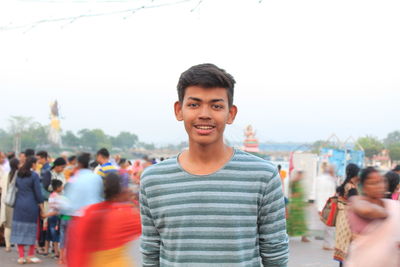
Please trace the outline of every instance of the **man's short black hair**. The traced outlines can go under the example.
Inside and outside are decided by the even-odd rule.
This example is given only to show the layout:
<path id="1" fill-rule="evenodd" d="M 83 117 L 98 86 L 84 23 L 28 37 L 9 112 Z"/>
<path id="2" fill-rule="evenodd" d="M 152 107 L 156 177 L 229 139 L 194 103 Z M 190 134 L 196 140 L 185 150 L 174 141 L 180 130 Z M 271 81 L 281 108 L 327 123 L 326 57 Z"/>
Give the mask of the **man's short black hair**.
<path id="1" fill-rule="evenodd" d="M 82 169 L 83 168 L 88 169 L 89 167 L 90 158 L 90 154 L 88 153 L 81 153 L 77 158 L 78 163 Z"/>
<path id="2" fill-rule="evenodd" d="M 24 153 L 27 158 L 33 156 L 35 156 L 35 150 L 33 149 L 27 148 L 29 149 L 26 149 Z"/>
<path id="3" fill-rule="evenodd" d="M 38 157 L 43 158 L 47 159 L 48 158 L 48 154 L 47 151 L 40 151 L 36 153 L 36 156 L 40 156 Z"/>
<path id="4" fill-rule="evenodd" d="M 208 63 L 193 66 L 181 74 L 177 87 L 179 101 L 182 103 L 184 98 L 186 88 L 190 86 L 198 86 L 204 88 L 223 88 L 227 89 L 228 100 L 230 108 L 233 104 L 234 88 L 235 81 L 232 75 L 228 73 L 223 69 L 217 67 L 216 65 Z"/>
<path id="5" fill-rule="evenodd" d="M 99 151 L 98 150 L 96 155 L 100 155 L 106 158 L 109 158 L 110 156 L 110 155 L 109 151 L 105 148 L 101 148 Z"/>

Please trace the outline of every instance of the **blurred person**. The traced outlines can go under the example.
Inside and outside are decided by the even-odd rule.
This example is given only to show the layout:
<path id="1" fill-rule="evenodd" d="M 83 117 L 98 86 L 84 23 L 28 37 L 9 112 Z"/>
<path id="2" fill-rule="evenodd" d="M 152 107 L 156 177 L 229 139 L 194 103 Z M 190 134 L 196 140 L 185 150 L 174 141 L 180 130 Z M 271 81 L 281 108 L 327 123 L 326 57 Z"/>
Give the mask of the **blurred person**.
<path id="1" fill-rule="evenodd" d="M 116 172 L 118 171 L 117 167 L 110 162 L 110 155 L 109 151 L 105 148 L 101 148 L 96 154 L 96 160 L 99 164 L 101 166 L 97 169 L 96 173 L 102 177 L 104 178 L 107 174 L 112 172 Z"/>
<path id="2" fill-rule="evenodd" d="M 143 171 L 143 167 L 141 161 L 139 160 L 135 160 L 131 168 L 133 176 L 133 181 L 134 179 L 135 183 L 139 184 L 140 178 L 141 175 Z"/>
<path id="3" fill-rule="evenodd" d="M 26 156 L 24 152 L 20 152 L 18 158 L 20 163 L 20 167 L 22 167 L 24 164 L 26 160 Z"/>
<path id="4" fill-rule="evenodd" d="M 316 200 L 317 208 L 320 215 L 328 199 L 336 194 L 336 182 L 337 180 L 335 176 L 335 170 L 334 166 L 324 163 L 322 166 L 322 175 L 317 177 L 316 192 Z M 323 249 L 326 250 L 334 250 L 335 236 L 335 227 L 330 227 L 324 224 Z"/>
<path id="5" fill-rule="evenodd" d="M 67 182 L 69 181 L 69 179 L 73 176 L 77 169 L 77 157 L 75 155 L 71 155 L 73 156 L 68 157 L 68 162 L 64 170 L 64 176 Z"/>
<path id="6" fill-rule="evenodd" d="M 9 161 L 5 153 L 0 151 L 0 167 L 7 175 L 10 171 L 10 166 Z"/>
<path id="7" fill-rule="evenodd" d="M 10 253 L 11 249 L 11 240 L 10 242 L 11 236 L 12 223 L 13 213 L 13 207 L 5 205 L 7 191 L 9 186 L 14 179 L 16 179 L 17 173 L 19 167 L 19 163 L 18 159 L 14 158 L 10 160 L 10 172 L 3 178 L 1 187 L 3 192 L 1 196 L 0 220 L 0 225 L 4 225 L 4 230 L 5 244 L 6 246 L 5 251 Z"/>
<path id="8" fill-rule="evenodd" d="M 285 189 L 284 182 L 287 175 L 287 172 L 284 170 L 283 170 L 281 165 L 277 165 L 278 171 L 279 172 L 282 184 L 282 188 L 284 195 L 285 193 Z M 288 204 L 288 200 L 285 196 L 285 203 Z"/>
<path id="9" fill-rule="evenodd" d="M 119 154 L 115 154 L 117 155 L 113 155 L 115 156 L 110 160 L 114 166 L 119 166 L 119 163 L 121 159 L 121 156 Z"/>
<path id="10" fill-rule="evenodd" d="M 397 165 L 396 165 L 394 169 L 391 171 L 393 171 L 400 175 L 400 164 L 399 164 Z"/>
<path id="11" fill-rule="evenodd" d="M 386 197 L 387 198 L 395 200 L 399 200 L 400 178 L 399 174 L 393 171 L 390 171 L 385 174 L 385 176 L 388 188 L 387 186 L 387 190 Z"/>
<path id="12" fill-rule="evenodd" d="M 50 170 L 51 168 L 51 166 L 49 162 L 49 156 L 47 152 L 48 151 L 40 151 L 36 153 L 36 157 L 39 165 L 40 164 L 41 165 L 41 169 L 39 170 L 40 176 L 40 177 L 42 180 L 45 172 Z"/>
<path id="13" fill-rule="evenodd" d="M 34 157 L 35 155 L 35 150 L 30 148 L 29 148 L 25 150 L 24 154 L 26 158 L 30 157 Z"/>
<path id="14" fill-rule="evenodd" d="M 89 166 L 90 170 L 91 170 L 95 173 L 97 173 L 97 171 L 100 167 L 99 163 L 95 160 L 91 162 L 90 162 Z"/>
<path id="15" fill-rule="evenodd" d="M 144 163 L 142 164 L 143 170 L 144 170 L 150 166 L 153 165 L 153 161 L 147 156 L 144 156 L 143 159 Z"/>
<path id="16" fill-rule="evenodd" d="M 52 192 L 49 197 L 49 209 L 47 213 L 42 217 L 47 217 L 46 226 L 45 228 L 47 229 L 46 240 L 47 241 L 45 247 L 44 255 L 48 255 L 49 253 L 50 242 L 52 243 L 54 252 L 54 258 L 59 258 L 60 254 L 59 252 L 60 232 L 60 226 L 59 209 L 60 195 L 63 190 L 63 185 L 62 181 L 58 180 L 51 180 L 52 188 Z"/>
<path id="17" fill-rule="evenodd" d="M 360 175 L 360 182 L 362 190 L 362 195 L 358 196 L 354 196 L 350 198 L 350 204 L 348 212 L 349 223 L 354 237 L 350 245 L 349 255 L 345 263 L 345 267 L 396 267 L 400 266 L 399 242 L 400 242 L 400 205 L 399 201 L 384 198 L 387 187 L 384 177 L 373 167 L 368 167 L 363 169 Z"/>
<path id="18" fill-rule="evenodd" d="M 96 267 L 100 266 L 115 267 L 124 267 L 133 266 L 133 261 L 129 255 L 129 243 L 140 235 L 141 231 L 140 217 L 139 212 L 128 203 L 131 197 L 132 193 L 129 188 L 129 178 L 120 175 L 116 173 L 108 173 L 104 180 L 105 201 L 88 207 L 84 210 L 82 216 L 74 219 L 69 232 L 70 237 L 67 247 L 68 251 L 67 256 L 67 266 L 72 267 Z"/>
<path id="19" fill-rule="evenodd" d="M 130 162 L 131 161 L 129 161 L 125 158 L 121 158 L 118 163 L 120 169 L 127 170 L 129 169 L 131 165 Z"/>
<path id="20" fill-rule="evenodd" d="M 8 160 L 11 161 L 11 159 L 16 158 L 16 155 L 14 151 L 9 151 L 11 152 L 8 152 L 6 156 L 7 156 Z"/>
<path id="21" fill-rule="evenodd" d="M 289 236 L 301 236 L 301 242 L 311 242 L 306 236 L 307 232 L 306 209 L 307 203 L 306 203 L 304 191 L 302 183 L 303 181 L 304 175 L 303 171 L 298 170 L 290 181 L 290 197 L 288 207 L 288 214 L 287 227 Z"/>
<path id="22" fill-rule="evenodd" d="M 60 237 L 60 262 L 65 264 L 65 248 L 67 243 L 68 229 L 71 222 L 72 218 L 78 217 L 82 215 L 82 210 L 88 206 L 103 201 L 103 182 L 101 177 L 89 169 L 90 157 L 90 153 L 82 153 L 77 157 L 78 169 L 76 173 L 65 186 L 64 193 L 64 200 L 61 205 L 61 209 Z"/>
<path id="23" fill-rule="evenodd" d="M 347 216 L 347 211 L 348 201 L 351 196 L 358 195 L 358 191 L 359 177 L 360 168 L 355 164 L 351 163 L 346 166 L 346 177 L 343 183 L 337 188 L 338 202 L 338 210 L 336 220 L 336 227 L 335 244 L 334 259 L 338 261 L 341 267 L 347 256 L 348 250 L 352 236 Z"/>
<path id="24" fill-rule="evenodd" d="M 39 263 L 42 261 L 39 258 L 35 257 L 35 244 L 37 233 L 39 214 L 44 214 L 43 197 L 42 197 L 40 181 L 38 174 L 33 171 L 36 167 L 37 158 L 31 156 L 27 158 L 24 165 L 18 170 L 16 180 L 16 185 L 18 189 L 15 202 L 12 224 L 11 243 L 17 244 L 19 256 L 18 262 L 19 264 L 28 263 Z M 25 258 L 24 245 L 29 247 L 28 257 Z"/>
<path id="25" fill-rule="evenodd" d="M 41 166 L 36 168 L 36 172 L 37 170 L 40 175 L 40 179 L 43 184 L 43 181 L 48 174 L 50 175 L 51 166 L 49 162 L 49 155 L 47 151 L 41 150 L 43 151 L 38 151 L 36 154 L 37 162 L 37 166 Z M 47 230 L 43 228 L 46 221 L 42 218 L 39 218 L 39 229 L 38 246 L 37 253 L 40 255 L 47 254 L 45 253 L 46 239 Z M 42 186 L 42 194 L 44 201 L 44 209 L 46 212 L 47 208 L 47 202 L 49 194 L 49 193 L 44 187 L 42 183 Z"/>
<path id="26" fill-rule="evenodd" d="M 45 199 L 48 199 L 49 194 L 53 191 L 51 184 L 52 179 L 53 180 L 60 180 L 64 186 L 66 182 L 66 180 L 64 174 L 64 170 L 66 166 L 66 162 L 63 157 L 58 157 L 52 164 L 50 171 L 47 171 L 42 178 L 42 182 L 43 186 L 47 192 L 46 193 Z"/>
<path id="27" fill-rule="evenodd" d="M 131 167 L 130 161 L 129 161 L 125 158 L 121 158 L 118 163 L 119 167 L 118 173 L 123 174 L 124 174 L 128 175 L 131 180 L 133 179 L 132 176 L 132 172 L 133 174 Z"/>
<path id="28" fill-rule="evenodd" d="M 143 232 L 141 246 L 143 258 L 143 266 L 181 266 L 186 263 L 192 266 L 267 266 L 287 266 L 288 254 L 288 237 L 286 231 L 285 209 L 281 183 L 277 169 L 273 164 L 260 158 L 224 144 L 224 131 L 226 126 L 233 123 L 238 109 L 233 103 L 234 78 L 225 71 L 212 64 L 199 64 L 182 73 L 178 83 L 178 99 L 174 105 L 175 116 L 178 121 L 182 121 L 188 136 L 189 148 L 175 157 L 151 166 L 143 172 L 140 183 L 140 200 Z"/>

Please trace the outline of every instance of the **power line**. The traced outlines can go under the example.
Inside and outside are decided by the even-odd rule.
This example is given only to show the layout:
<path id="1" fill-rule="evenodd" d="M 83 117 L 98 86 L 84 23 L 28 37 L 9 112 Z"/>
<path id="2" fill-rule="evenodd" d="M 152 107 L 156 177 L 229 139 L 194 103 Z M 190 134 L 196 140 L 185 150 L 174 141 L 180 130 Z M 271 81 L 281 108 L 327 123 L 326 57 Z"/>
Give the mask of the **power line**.
<path id="1" fill-rule="evenodd" d="M 76 22 L 78 20 L 82 19 L 113 15 L 120 14 L 126 14 L 131 15 L 138 11 L 146 9 L 152 9 L 156 8 L 172 6 L 181 4 L 193 1 L 194 0 L 181 0 L 179 1 L 171 2 L 167 3 L 155 4 L 143 5 L 139 7 L 135 8 L 105 12 L 99 13 L 85 14 L 74 16 L 70 16 L 51 19 L 46 19 L 38 20 L 34 22 L 28 24 L 11 26 L 12 25 L 2 26 L 0 27 L 0 31 L 4 31 L 20 29 L 28 28 L 26 32 L 42 24 L 48 23 L 68 21 L 68 24 Z M 197 4 L 195 8 L 191 9 L 191 12 L 195 11 L 198 7 L 204 0 L 200 0 Z M 151 0 L 152 3 L 156 1 Z"/>

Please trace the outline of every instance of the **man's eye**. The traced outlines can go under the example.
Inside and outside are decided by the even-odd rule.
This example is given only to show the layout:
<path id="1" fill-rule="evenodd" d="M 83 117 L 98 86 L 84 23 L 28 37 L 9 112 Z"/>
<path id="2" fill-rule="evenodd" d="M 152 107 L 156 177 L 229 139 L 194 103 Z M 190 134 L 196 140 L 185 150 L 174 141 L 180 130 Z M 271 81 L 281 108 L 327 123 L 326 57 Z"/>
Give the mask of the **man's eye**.
<path id="1" fill-rule="evenodd" d="M 186 106 L 191 107 L 196 107 L 199 105 L 195 103 L 190 103 Z"/>
<path id="2" fill-rule="evenodd" d="M 221 105 L 213 105 L 213 108 L 217 109 L 221 109 L 224 107 Z"/>

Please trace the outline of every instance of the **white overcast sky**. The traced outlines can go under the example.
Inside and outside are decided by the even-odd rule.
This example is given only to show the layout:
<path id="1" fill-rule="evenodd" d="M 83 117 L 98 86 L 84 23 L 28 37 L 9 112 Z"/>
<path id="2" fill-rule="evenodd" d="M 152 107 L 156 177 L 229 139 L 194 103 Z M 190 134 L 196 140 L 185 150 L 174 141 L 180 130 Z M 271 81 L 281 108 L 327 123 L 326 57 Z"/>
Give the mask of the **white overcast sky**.
<path id="1" fill-rule="evenodd" d="M 101 128 L 110 135 L 125 130 L 137 133 L 141 140 L 161 144 L 184 141 L 186 137 L 182 124 L 175 121 L 172 105 L 176 99 L 176 84 L 180 73 L 192 65 L 208 62 L 214 63 L 230 72 L 236 79 L 235 103 L 240 108 L 235 124 L 227 128 L 226 137 L 233 141 L 241 141 L 243 129 L 248 123 L 253 125 L 261 141 L 311 141 L 328 138 L 333 132 L 343 139 L 371 134 L 383 139 L 389 131 L 400 130 L 400 2 L 380 0 L 340 1 L 302 1 L 205 0 L 196 8 L 198 0 L 172 6 L 141 10 L 131 14 L 125 13 L 67 21 L 43 23 L 32 27 L 11 29 L 16 26 L 29 25 L 35 21 L 122 10 L 139 7 L 144 4 L 168 3 L 168 0 L 140 1 L 40 1 L 28 0 L 22 1 L 0 0 L 0 128 L 6 128 L 8 118 L 12 115 L 32 116 L 41 123 L 49 123 L 49 103 L 55 99 L 59 101 L 63 129 L 76 131 L 83 128 Z"/>

